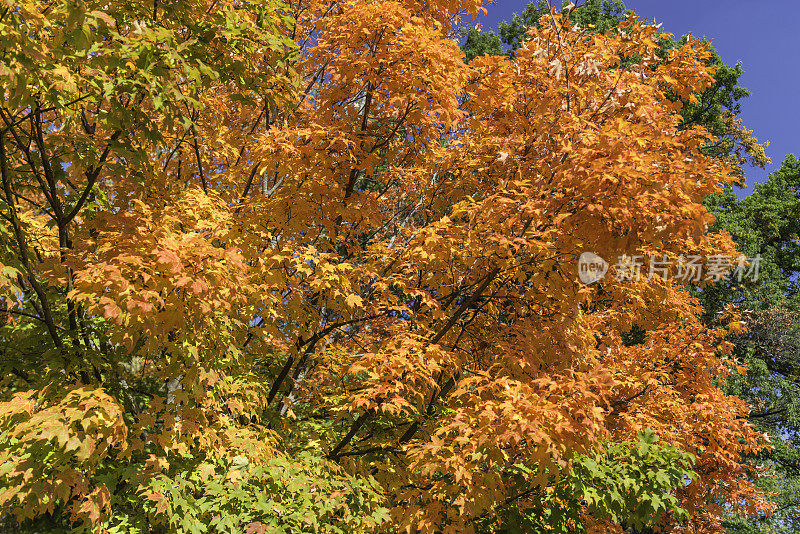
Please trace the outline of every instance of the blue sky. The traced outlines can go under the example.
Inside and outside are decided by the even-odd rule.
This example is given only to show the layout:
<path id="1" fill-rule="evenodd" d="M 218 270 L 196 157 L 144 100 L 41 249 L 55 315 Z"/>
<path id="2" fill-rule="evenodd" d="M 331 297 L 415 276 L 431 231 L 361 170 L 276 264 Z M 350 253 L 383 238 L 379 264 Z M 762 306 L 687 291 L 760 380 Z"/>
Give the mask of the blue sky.
<path id="1" fill-rule="evenodd" d="M 753 94 L 743 101 L 741 118 L 761 141 L 771 141 L 767 153 L 774 163 L 765 170 L 748 168 L 746 172 L 748 187 L 742 196 L 747 196 L 754 185 L 765 180 L 770 171 L 777 169 L 787 154 L 791 153 L 800 156 L 800 23 L 800 3 L 795 0 L 659 0 L 624 0 L 627 7 L 634 10 L 641 17 L 663 23 L 662 30 L 679 36 L 686 33 L 709 38 L 725 62 L 731 65 L 741 60 L 745 72 L 739 83 Z M 500 21 L 509 20 L 514 12 L 522 12 L 528 0 L 495 0 L 494 4 L 487 6 L 488 14 L 478 19 L 483 25 L 484 31 L 494 30 Z M 552 5 L 561 5 L 561 0 L 551 0 Z"/>

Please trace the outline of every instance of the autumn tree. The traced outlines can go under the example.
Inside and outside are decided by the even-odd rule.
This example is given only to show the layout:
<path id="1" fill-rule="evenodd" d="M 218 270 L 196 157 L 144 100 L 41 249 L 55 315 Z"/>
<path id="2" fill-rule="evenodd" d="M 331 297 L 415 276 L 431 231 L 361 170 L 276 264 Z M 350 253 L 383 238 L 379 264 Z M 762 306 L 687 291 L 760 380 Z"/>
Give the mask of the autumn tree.
<path id="1" fill-rule="evenodd" d="M 550 21 L 548 16 L 552 7 L 562 7 L 558 2 L 549 2 L 545 0 L 533 0 L 526 5 L 521 13 L 514 13 L 511 20 L 499 22 L 497 31 L 482 32 L 478 26 L 460 28 L 465 38 L 462 48 L 468 60 L 483 55 L 506 55 L 513 57 L 517 49 L 529 38 L 528 29 L 533 26 L 538 26 L 543 19 L 547 25 Z M 615 29 L 626 17 L 629 11 L 621 0 L 586 0 L 577 4 L 564 0 L 562 3 L 565 9 L 563 14 L 585 29 L 593 32 L 602 33 Z"/>
<path id="2" fill-rule="evenodd" d="M 739 84 L 744 69 L 740 62 L 730 66 L 724 62 L 709 42 L 709 55 L 705 60 L 714 70 L 714 79 L 712 84 L 695 94 L 693 100 L 683 99 L 680 113 L 683 118 L 682 129 L 697 125 L 705 127 L 715 136 L 715 140 L 702 149 L 707 153 L 729 159 L 737 168 L 737 173 L 744 179 L 744 169 L 750 166 L 762 168 L 772 161 L 764 153 L 769 143 L 760 143 L 750 130 L 746 129 L 740 118 L 742 100 L 749 96 L 750 92 Z M 500 22 L 497 35 L 494 31 L 483 32 L 477 27 L 462 26 L 460 30 L 464 37 L 462 47 L 468 60 L 483 55 L 507 55 L 513 58 L 515 52 L 529 37 L 527 32 L 529 27 L 552 22 L 545 16 L 549 11 L 548 2 L 541 0 L 530 1 L 520 14 L 514 14 L 511 21 Z M 616 32 L 619 25 L 631 12 L 621 0 L 586 0 L 577 6 L 568 0 L 564 0 L 563 14 L 586 31 L 594 33 Z M 691 38 L 688 34 L 678 39 L 659 26 L 660 30 L 656 40 L 660 49 L 657 57 L 666 59 L 669 50 Z M 667 97 L 673 100 L 682 98 L 667 91 Z M 744 185 L 743 179 L 739 185 Z"/>
<path id="3" fill-rule="evenodd" d="M 250 190 L 262 187 L 248 147 L 273 124 L 275 109 L 297 101 L 297 79 L 290 66 L 296 57 L 289 7 L 277 2 L 33 2 L 5 2 L 0 9 L 2 107 L 0 111 L 0 162 L 2 173 L 2 248 L 4 402 L 0 414 L 0 463 L 4 530 L 18 520 L 35 532 L 76 526 L 88 531 L 131 532 L 267 531 L 277 524 L 289 532 L 312 531 L 317 523 L 358 530 L 381 521 L 375 488 L 365 479 L 357 481 L 317 455 L 287 452 L 264 424 L 249 424 L 243 410 L 256 411 L 263 384 L 250 379 L 262 371 L 264 350 L 246 354 L 250 339 L 244 337 L 257 312 L 249 298 L 270 296 L 231 239 L 247 226 L 231 227 Z"/>
<path id="4" fill-rule="evenodd" d="M 36 530 L 43 523 L 112 532 L 500 531 L 513 523 L 534 530 L 620 532 L 626 528 L 664 528 L 679 532 L 719 532 L 724 511 L 770 508 L 740 457 L 763 447 L 761 436 L 746 422 L 749 406 L 719 388 L 737 369 L 723 335 L 742 326 L 736 315 L 714 329 L 701 322 L 699 301 L 673 279 L 606 280 L 588 287 L 577 280 L 577 259 L 587 250 L 606 258 L 630 255 L 736 254 L 729 235 L 708 232 L 713 220 L 701 200 L 737 178 L 735 163 L 703 150 L 715 137 L 701 124 L 686 125 L 680 112 L 715 80 L 707 44 L 688 39 L 662 54 L 656 28 L 632 16 L 619 23 L 620 31 L 592 35 L 555 11 L 511 58 L 485 56 L 467 63 L 454 38 L 459 18 L 483 10 L 480 0 L 197 2 L 32 2 L 8 4 L 0 11 L 2 62 L 1 171 L 4 402 L 0 414 L 0 498 L 7 520 Z M 636 324 L 648 333 L 643 343 L 631 347 L 622 338 Z"/>
<path id="5" fill-rule="evenodd" d="M 748 400 L 757 409 L 749 416 L 752 422 L 771 437 L 771 447 L 747 459 L 755 469 L 765 474 L 759 482 L 777 503 L 776 513 L 766 517 L 730 516 L 725 523 L 733 532 L 794 532 L 797 528 L 796 500 L 798 453 L 793 440 L 797 420 L 796 341 L 797 324 L 795 280 L 797 276 L 796 225 L 796 166 L 790 157 L 776 174 L 747 199 L 738 200 L 739 190 L 727 185 L 721 193 L 707 196 L 704 203 L 716 217 L 714 231 L 729 231 L 743 255 L 760 258 L 759 275 L 756 281 L 732 279 L 692 290 L 702 302 L 702 321 L 715 324 L 719 313 L 729 304 L 750 313 L 747 320 L 748 332 L 732 335 L 736 357 L 746 364 L 748 371 L 730 382 L 725 390 Z M 701 124 L 718 137 L 703 149 L 707 154 L 726 159 L 738 167 L 737 173 L 743 176 L 748 165 L 762 167 L 770 161 L 765 154 L 766 144 L 759 143 L 738 117 L 741 101 L 750 93 L 738 84 L 743 71 L 742 65 L 727 66 L 710 47 L 711 56 L 707 61 L 716 67 L 713 85 L 696 94 L 697 102 L 687 102 L 680 112 L 684 119 L 681 127 Z M 468 59 L 486 54 L 513 56 L 516 48 L 528 38 L 526 27 L 552 23 L 548 18 L 541 18 L 549 9 L 546 2 L 531 2 L 520 14 L 499 25 L 499 35 L 470 28 L 462 45 Z M 588 0 L 576 8 L 566 7 L 565 13 L 572 21 L 591 32 L 615 31 L 628 9 L 618 0 Z M 661 34 L 658 41 L 661 57 L 679 42 L 667 34 Z M 645 332 L 638 325 L 622 339 L 631 344 L 643 341 Z"/>

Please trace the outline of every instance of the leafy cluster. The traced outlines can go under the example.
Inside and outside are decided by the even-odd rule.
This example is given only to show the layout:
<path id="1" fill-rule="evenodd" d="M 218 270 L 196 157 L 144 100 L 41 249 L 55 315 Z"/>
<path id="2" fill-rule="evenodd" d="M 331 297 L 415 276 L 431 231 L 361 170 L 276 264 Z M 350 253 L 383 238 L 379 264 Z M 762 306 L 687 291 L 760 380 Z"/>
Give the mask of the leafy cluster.
<path id="1" fill-rule="evenodd" d="M 510 507 L 482 527 L 488 532 L 522 533 L 527 532 L 585 532 L 587 528 L 614 528 L 610 525 L 619 524 L 638 532 L 645 528 L 657 526 L 667 518 L 680 521 L 688 520 L 688 514 L 680 505 L 676 492 L 697 477 L 692 468 L 695 461 L 694 456 L 668 444 L 658 443 L 658 438 L 652 431 L 646 430 L 637 434 L 637 441 L 605 444 L 603 449 L 588 455 L 578 455 L 573 459 L 570 470 L 554 484 L 551 491 L 537 494 L 529 509 Z M 535 474 L 520 464 L 517 475 L 522 479 Z M 591 520 L 581 516 L 581 511 L 584 507 L 591 515 Z"/>
<path id="2" fill-rule="evenodd" d="M 756 514 L 772 507 L 746 459 L 765 450 L 765 437 L 746 421 L 749 405 L 722 387 L 736 382 L 735 345 L 725 340 L 742 330 L 736 314 L 722 324 L 701 321 L 703 308 L 694 288 L 658 278 L 630 283 L 610 275 L 602 284 L 581 285 L 574 270 L 582 251 L 606 256 L 735 254 L 734 240 L 713 228 L 714 218 L 703 201 L 740 179 L 736 147 L 757 156 L 757 143 L 734 121 L 706 117 L 735 105 L 737 70 L 726 80 L 707 42 L 687 38 L 665 47 L 657 27 L 624 13 L 615 2 L 548 14 L 549 23 L 531 26 L 512 55 L 466 58 L 454 39 L 458 21 L 484 9 L 481 0 L 7 1 L 0 9 L 0 504 L 4 529 L 75 529 L 76 532 L 474 532 L 483 529 L 623 531 L 627 527 L 719 532 L 730 512 Z M 524 21 L 506 30 L 515 47 Z"/>

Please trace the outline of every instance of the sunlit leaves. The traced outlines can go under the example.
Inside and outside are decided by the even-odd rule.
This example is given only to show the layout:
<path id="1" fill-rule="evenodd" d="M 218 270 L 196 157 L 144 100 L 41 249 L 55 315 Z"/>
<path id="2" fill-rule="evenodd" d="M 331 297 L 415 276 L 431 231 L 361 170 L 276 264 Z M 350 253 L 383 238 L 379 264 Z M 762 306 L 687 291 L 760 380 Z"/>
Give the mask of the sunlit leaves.
<path id="1" fill-rule="evenodd" d="M 54 392 L 54 388 L 47 388 L 39 394 L 33 392 L 19 393 L 1 405 L 0 434 L 0 482 L 2 507 L 20 519 L 31 518 L 66 507 L 72 519 L 90 526 L 97 523 L 108 514 L 110 501 L 109 490 L 99 476 L 103 461 L 119 455 L 125 447 L 128 430 L 123 417 L 123 408 L 113 399 L 100 390 L 91 388 L 72 388 L 63 393 Z"/>
<path id="2" fill-rule="evenodd" d="M 717 389 L 729 370 L 719 332 L 706 330 L 696 319 L 699 308 L 683 286 L 658 279 L 625 282 L 609 277 L 591 288 L 579 283 L 575 269 L 581 252 L 589 250 L 610 260 L 622 254 L 734 253 L 729 237 L 710 234 L 702 197 L 734 179 L 729 165 L 700 151 L 712 137 L 702 127 L 680 130 L 679 105 L 664 97 L 669 90 L 689 97 L 712 83 L 705 45 L 688 41 L 656 66 L 655 28 L 629 17 L 616 34 L 589 36 L 556 14 L 512 60 L 486 57 L 467 64 L 449 32 L 457 14 L 480 12 L 479 1 L 304 1 L 297 3 L 186 2 L 179 5 L 109 4 L 102 16 L 61 4 L 49 16 L 66 27 L 97 19 L 68 47 L 51 34 L 38 2 L 26 7 L 42 38 L 12 32 L 15 47 L 53 51 L 39 74 L 58 94 L 40 106 L 31 91 L 4 106 L 2 261 L 9 269 L 5 293 L 16 297 L 17 322 L 2 331 L 31 369 L 9 364 L 8 398 L 31 403 L 49 382 L 55 399 L 74 391 L 96 391 L 114 411 L 114 454 L 58 452 L 70 461 L 102 472 L 105 480 L 81 493 L 93 504 L 71 516 L 117 530 L 156 523 L 168 531 L 360 531 L 469 532 L 514 510 L 538 509 L 570 473 L 592 478 L 592 488 L 620 486 L 608 473 L 583 473 L 579 459 L 607 449 L 608 462 L 645 475 L 607 500 L 580 494 L 589 511 L 571 518 L 570 528 L 600 520 L 619 524 L 652 511 L 679 525 L 684 507 L 698 526 L 714 528 L 723 505 L 765 506 L 738 459 L 761 444 L 742 420 L 748 407 Z M 30 432 L 54 446 L 93 416 L 56 403 L 10 408 L 37 423 Z M 674 477 L 643 465 L 664 455 L 680 463 L 694 454 L 696 481 L 678 489 Z M 631 442 L 645 427 L 657 431 L 664 444 L 629 459 L 608 444 Z M 19 447 L 8 428 L 9 469 L 19 469 L 40 438 L 27 436 Z M 10 96 L 27 71 L 10 60 L 1 81 Z M 634 325 L 649 332 L 642 347 L 622 342 Z M 62 462 L 42 464 L 56 478 L 70 472 Z M 98 426 L 81 443 L 101 443 L 108 432 Z M 8 501 L 39 489 L 16 485 Z M 63 421 L 50 424 L 40 418 L 61 409 Z M 651 507 L 629 510 L 647 496 Z M 70 103 L 83 90 L 92 98 Z"/>

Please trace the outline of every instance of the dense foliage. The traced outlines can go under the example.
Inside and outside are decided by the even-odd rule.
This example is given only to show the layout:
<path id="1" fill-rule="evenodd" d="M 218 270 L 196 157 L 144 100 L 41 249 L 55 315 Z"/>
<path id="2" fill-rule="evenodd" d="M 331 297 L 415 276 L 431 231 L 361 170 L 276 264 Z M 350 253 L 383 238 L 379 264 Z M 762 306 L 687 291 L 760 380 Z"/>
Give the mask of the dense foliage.
<path id="1" fill-rule="evenodd" d="M 754 139 L 725 111 L 742 95 L 707 43 L 689 38 L 665 46 L 657 27 L 619 11 L 605 34 L 574 24 L 575 11 L 549 12 L 517 42 L 512 56 L 481 55 L 469 62 L 455 40 L 460 15 L 482 11 L 481 0 L 290 0 L 157 2 L 25 0 L 0 7 L 0 171 L 0 286 L 2 290 L 0 442 L 0 504 L 4 529 L 107 532 L 462 532 L 667 530 L 677 532 L 721 532 L 729 514 L 756 515 L 772 508 L 746 458 L 764 451 L 765 435 L 746 420 L 751 406 L 725 390 L 745 380 L 728 338 L 743 334 L 741 318 L 728 306 L 706 322 L 696 290 L 673 278 L 606 279 L 582 285 L 575 269 L 583 251 L 614 259 L 623 255 L 709 256 L 738 254 L 728 232 L 717 233 L 703 199 L 740 180 L 743 160 L 764 157 Z"/>
<path id="2" fill-rule="evenodd" d="M 752 464 L 769 474 L 760 481 L 778 505 L 771 517 L 753 521 L 742 518 L 731 519 L 731 530 L 735 532 L 795 532 L 800 526 L 800 501 L 797 496 L 797 489 L 800 485 L 800 449 L 797 444 L 800 427 L 800 317 L 798 313 L 798 272 L 800 268 L 800 251 L 798 245 L 797 213 L 800 208 L 800 165 L 795 157 L 790 155 L 765 183 L 757 185 L 749 197 L 739 200 L 729 191 L 707 202 L 717 217 L 716 225 L 726 229 L 736 240 L 738 248 L 746 253 L 761 256 L 760 279 L 757 284 L 721 284 L 706 290 L 703 299 L 709 315 L 726 303 L 732 302 L 748 313 L 748 331 L 733 338 L 738 356 L 748 367 L 748 374 L 731 381 L 729 391 L 747 400 L 755 408 L 750 418 L 758 428 L 769 435 L 771 448 L 751 459 Z"/>
<path id="3" fill-rule="evenodd" d="M 749 401 L 756 410 L 748 417 L 762 431 L 770 435 L 770 447 L 747 459 L 762 476 L 758 482 L 777 504 L 774 514 L 754 518 L 733 515 L 725 522 L 733 532 L 796 532 L 800 526 L 800 501 L 796 498 L 800 472 L 800 451 L 797 447 L 797 432 L 800 365 L 798 347 L 797 278 L 800 259 L 797 247 L 798 232 L 797 223 L 800 170 L 796 159 L 791 154 L 765 184 L 758 185 L 748 198 L 740 201 L 734 188 L 726 187 L 723 193 L 708 196 L 704 201 L 716 218 L 714 229 L 731 233 L 739 251 L 748 256 L 761 258 L 757 282 L 722 282 L 695 292 L 703 304 L 703 321 L 713 324 L 724 307 L 732 304 L 747 314 L 747 332 L 733 336 L 736 357 L 748 367 L 747 374 L 733 379 L 726 390 Z M 763 166 L 769 161 L 765 154 L 766 144 L 760 145 L 737 117 L 741 110 L 740 101 L 750 93 L 737 84 L 743 72 L 741 65 L 726 66 L 713 51 L 709 62 L 717 68 L 712 85 L 697 95 L 697 102 L 686 105 L 681 111 L 685 125 L 701 123 L 718 137 L 717 141 L 704 148 L 705 152 L 737 163 L 742 176 L 747 165 Z M 514 48 L 526 39 L 525 26 L 537 24 L 548 11 L 546 2 L 532 2 L 510 23 L 500 23 L 500 36 L 470 28 L 462 45 L 467 57 L 493 54 L 513 56 Z M 576 10 L 566 10 L 572 20 L 591 31 L 615 31 L 627 10 L 619 0 L 588 0 Z M 676 41 L 663 33 L 658 42 L 663 51 L 674 47 Z M 636 328 L 626 338 L 629 342 L 642 341 L 643 330 Z"/>

